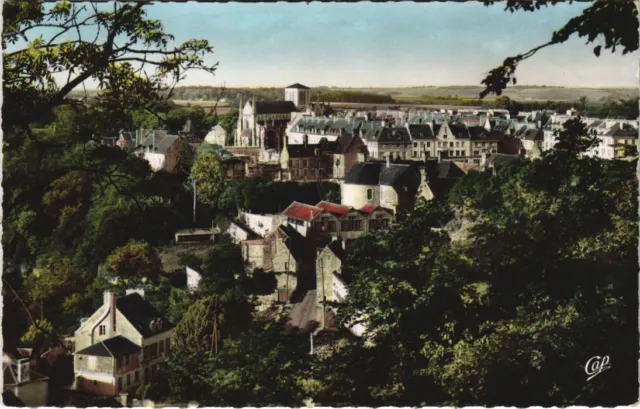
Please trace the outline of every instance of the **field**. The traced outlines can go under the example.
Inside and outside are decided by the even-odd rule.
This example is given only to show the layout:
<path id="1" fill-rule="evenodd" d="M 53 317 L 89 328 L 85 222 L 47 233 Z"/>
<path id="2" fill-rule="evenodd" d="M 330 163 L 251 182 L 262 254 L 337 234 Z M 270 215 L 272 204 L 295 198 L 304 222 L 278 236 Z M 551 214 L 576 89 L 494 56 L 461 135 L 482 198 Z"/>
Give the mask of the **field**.
<path id="1" fill-rule="evenodd" d="M 530 86 L 517 86 L 507 88 L 502 94 L 514 100 L 523 102 L 528 101 L 576 101 L 582 96 L 586 96 L 589 101 L 596 102 L 604 102 L 621 98 L 629 98 L 638 96 L 638 90 L 631 88 L 581 88 Z M 345 89 L 355 91 L 388 94 L 399 102 L 412 102 L 426 96 L 431 97 L 452 98 L 462 98 L 477 99 L 483 88 L 479 86 L 448 86 L 444 87 L 428 86 L 397 88 L 361 88 Z M 491 96 L 486 99 L 492 99 L 496 96 Z"/>

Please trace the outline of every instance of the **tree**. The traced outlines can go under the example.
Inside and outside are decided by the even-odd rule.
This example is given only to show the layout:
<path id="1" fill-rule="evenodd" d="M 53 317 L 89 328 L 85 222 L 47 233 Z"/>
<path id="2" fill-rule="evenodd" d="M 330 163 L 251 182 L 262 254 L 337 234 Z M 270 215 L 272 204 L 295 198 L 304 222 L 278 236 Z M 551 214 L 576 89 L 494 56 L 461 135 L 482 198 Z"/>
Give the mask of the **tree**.
<path id="1" fill-rule="evenodd" d="M 474 222 L 469 239 L 451 243 L 431 230 L 433 209 L 419 207 L 390 232 L 380 232 L 359 241 L 342 270 L 352 277 L 348 297 L 339 310 L 340 321 L 347 324 L 364 319 L 374 344 L 369 353 L 388 357 L 383 372 L 372 381 L 357 378 L 353 387 L 363 392 L 364 401 L 380 398 L 397 405 L 441 404 L 464 405 L 472 404 L 511 405 L 621 404 L 637 400 L 636 365 L 623 363 L 637 361 L 637 294 L 631 290 L 637 287 L 637 212 L 635 163 L 581 157 L 590 146 L 579 121 L 568 121 L 559 138 L 560 149 L 551 151 L 538 160 L 505 168 L 492 178 L 470 173 L 462 178 L 452 205 L 469 207 L 473 212 L 455 212 L 451 226 L 464 219 Z M 613 341 L 620 347 L 607 353 L 622 364 L 612 376 L 617 382 L 605 384 L 584 383 L 584 366 L 588 359 Z M 488 207 L 480 195 L 489 191 L 493 201 Z M 357 356 L 354 350 L 343 358 L 349 362 Z"/>
<path id="2" fill-rule="evenodd" d="M 222 162 L 219 156 L 211 152 L 205 152 L 198 153 L 191 170 L 191 177 L 196 181 L 196 188 L 201 202 L 210 205 L 214 205 L 223 191 L 225 174 Z"/>
<path id="3" fill-rule="evenodd" d="M 137 282 L 155 281 L 161 269 L 161 265 L 160 260 L 155 250 L 148 243 L 132 240 L 125 245 L 117 248 L 107 257 L 106 262 L 109 272 L 113 274 L 116 279 L 126 285 Z"/>
<path id="4" fill-rule="evenodd" d="M 533 56 L 540 50 L 553 45 L 564 43 L 576 34 L 580 37 L 587 37 L 587 44 L 593 43 L 600 38 L 604 38 L 604 49 L 615 53 L 617 49 L 622 49 L 622 54 L 632 53 L 638 49 L 639 40 L 638 33 L 638 10 L 633 0 L 604 0 L 595 2 L 584 10 L 582 14 L 569 20 L 565 26 L 553 32 L 550 41 L 521 54 L 506 58 L 500 66 L 491 70 L 481 82 L 486 87 L 480 94 L 481 99 L 492 93 L 499 96 L 509 83 L 516 84 L 515 72 L 519 63 Z M 556 0 L 506 0 L 504 9 L 513 12 L 521 10 L 531 12 L 539 9 L 544 6 L 558 4 Z M 593 50 L 594 54 L 599 58 L 603 45 L 596 45 Z M 485 5 L 494 5 L 497 0 L 483 0 Z"/>

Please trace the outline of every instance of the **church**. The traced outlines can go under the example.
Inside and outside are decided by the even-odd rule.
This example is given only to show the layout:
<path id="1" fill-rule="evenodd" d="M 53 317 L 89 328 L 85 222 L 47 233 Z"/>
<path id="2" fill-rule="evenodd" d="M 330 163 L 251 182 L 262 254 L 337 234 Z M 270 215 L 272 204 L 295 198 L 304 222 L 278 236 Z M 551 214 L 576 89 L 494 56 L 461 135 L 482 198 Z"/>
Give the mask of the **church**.
<path id="1" fill-rule="evenodd" d="M 285 88 L 285 101 L 256 101 L 255 97 L 243 104 L 244 100 L 240 99 L 238 123 L 234 139 L 234 146 L 241 147 L 257 147 L 263 149 L 273 149 L 280 152 L 284 145 L 286 126 L 292 120 L 292 113 L 307 109 L 310 105 L 311 95 L 311 89 L 303 85 L 296 83 Z"/>

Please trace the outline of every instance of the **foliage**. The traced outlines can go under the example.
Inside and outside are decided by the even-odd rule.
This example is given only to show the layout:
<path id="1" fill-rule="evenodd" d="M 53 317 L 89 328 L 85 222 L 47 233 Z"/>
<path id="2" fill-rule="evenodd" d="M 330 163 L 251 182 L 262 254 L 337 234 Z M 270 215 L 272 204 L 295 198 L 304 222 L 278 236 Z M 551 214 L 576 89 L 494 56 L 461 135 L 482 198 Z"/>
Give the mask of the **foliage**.
<path id="1" fill-rule="evenodd" d="M 155 281 L 161 269 L 161 265 L 160 260 L 155 250 L 147 243 L 139 241 L 131 240 L 126 245 L 116 248 L 106 259 L 107 268 L 119 282 L 125 283 L 128 285 L 137 282 Z"/>
<path id="2" fill-rule="evenodd" d="M 637 383 L 634 379 L 636 358 L 637 326 L 637 211 L 635 163 L 581 158 L 581 153 L 591 145 L 578 121 L 568 121 L 559 136 L 560 148 L 545 154 L 541 159 L 501 169 L 495 177 L 470 172 L 451 193 L 450 204 L 474 210 L 454 216 L 479 222 L 472 230 L 471 240 L 453 243 L 430 229 L 433 209 L 420 208 L 389 232 L 379 232 L 358 242 L 343 270 L 354 279 L 349 286 L 350 295 L 339 311 L 341 322 L 352 323 L 364 319 L 373 344 L 366 356 L 388 356 L 375 365 L 389 365 L 371 381 L 350 373 L 354 387 L 366 404 L 374 404 L 377 396 L 387 405 L 453 404 L 521 405 L 622 404 L 637 399 Z M 604 350 L 621 365 L 609 374 L 618 381 L 610 383 L 586 383 L 583 365 L 600 350 Z M 356 348 L 344 358 L 352 364 L 364 358 Z M 617 344 L 615 351 L 606 345 Z"/>
<path id="3" fill-rule="evenodd" d="M 191 176 L 196 182 L 196 190 L 201 202 L 210 205 L 214 205 L 223 191 L 225 174 L 222 162 L 219 156 L 210 152 L 205 151 L 199 153 L 194 162 L 191 172 Z"/>
<path id="4" fill-rule="evenodd" d="M 604 49 L 609 50 L 613 53 L 618 49 L 622 49 L 622 54 L 632 53 L 638 49 L 639 40 L 638 33 L 638 9 L 632 0 L 602 0 L 595 3 L 583 10 L 582 14 L 571 19 L 561 28 L 553 32 L 551 40 L 524 53 L 511 57 L 507 57 L 499 67 L 492 69 L 482 81 L 485 88 L 480 94 L 480 99 L 493 92 L 499 96 L 509 83 L 516 85 L 515 71 L 519 63 L 533 56 L 540 50 L 553 45 L 564 43 L 577 34 L 578 37 L 586 37 L 586 43 L 600 43 L 593 48 L 594 56 L 599 57 L 603 47 L 601 43 L 604 39 Z M 518 10 L 531 11 L 537 10 L 544 6 L 557 4 L 556 0 L 507 0 L 504 9 L 513 12 Z M 486 6 L 494 4 L 496 0 L 483 0 Z"/>
<path id="5" fill-rule="evenodd" d="M 360 103 L 395 103 L 394 99 L 389 95 L 370 93 L 358 91 L 336 90 L 332 90 L 328 91 L 317 92 L 313 96 L 314 101 L 327 102 L 337 102 Z"/>

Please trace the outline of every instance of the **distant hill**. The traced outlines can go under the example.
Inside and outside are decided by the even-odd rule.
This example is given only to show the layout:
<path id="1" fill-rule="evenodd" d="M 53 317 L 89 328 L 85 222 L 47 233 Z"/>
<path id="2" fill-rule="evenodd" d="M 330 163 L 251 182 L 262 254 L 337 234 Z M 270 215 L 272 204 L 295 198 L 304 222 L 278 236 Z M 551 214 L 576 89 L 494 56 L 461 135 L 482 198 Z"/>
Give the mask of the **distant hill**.
<path id="1" fill-rule="evenodd" d="M 397 102 L 419 102 L 426 99 L 440 99 L 444 101 L 460 99 L 472 100 L 476 99 L 483 88 L 479 86 L 424 86 L 391 88 L 377 87 L 361 88 L 319 87 L 314 89 L 314 94 L 321 96 L 339 96 L 347 94 L 351 96 L 361 96 L 366 100 L 360 101 L 349 100 L 341 102 L 370 102 L 372 96 L 380 95 L 380 102 L 390 101 L 390 97 Z M 503 95 L 520 102 L 537 101 L 575 101 L 584 95 L 591 104 L 600 104 L 609 101 L 616 101 L 622 98 L 633 98 L 639 95 L 638 90 L 633 88 L 585 88 L 530 86 L 517 86 L 507 88 Z M 214 101 L 223 100 L 225 105 L 232 107 L 237 106 L 241 97 L 245 100 L 255 96 L 257 100 L 284 100 L 284 93 L 282 88 L 222 88 L 207 86 L 185 86 L 176 88 L 173 96 L 175 100 L 198 101 Z M 82 96 L 81 92 L 76 92 L 72 97 Z M 90 96 L 95 95 L 95 91 L 88 91 Z M 496 97 L 491 96 L 484 99 L 490 100 Z"/>

